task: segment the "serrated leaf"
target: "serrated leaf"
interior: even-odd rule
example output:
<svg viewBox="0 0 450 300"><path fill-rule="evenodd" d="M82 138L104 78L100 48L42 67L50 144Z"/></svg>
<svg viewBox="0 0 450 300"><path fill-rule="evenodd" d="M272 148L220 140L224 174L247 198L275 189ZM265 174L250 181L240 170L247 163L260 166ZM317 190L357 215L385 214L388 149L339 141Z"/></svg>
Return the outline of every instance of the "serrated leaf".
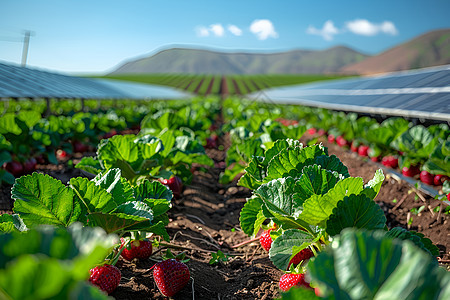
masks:
<svg viewBox="0 0 450 300"><path fill-rule="evenodd" d="M172 206L172 204L166 199L144 199L143 201L152 209L154 217L161 215L167 212Z"/></svg>
<svg viewBox="0 0 450 300"><path fill-rule="evenodd" d="M295 210L301 207L302 203L297 201L298 199L294 198L295 190L295 180L291 177L286 177L273 180L267 183L260 186L254 193L262 199L268 208L270 210L283 215L291 216Z"/></svg>
<svg viewBox="0 0 450 300"><path fill-rule="evenodd" d="M341 178L337 172L333 172L322 168L318 165L311 165L303 168L301 176L295 183L295 189L301 202L302 203L313 195L323 195L336 185L336 184Z"/></svg>
<svg viewBox="0 0 450 300"><path fill-rule="evenodd" d="M322 169L330 170L331 171L335 171L340 174L345 178L349 177L348 168L334 155L329 156L325 155L317 156L314 160L314 162L322 167Z"/></svg>
<svg viewBox="0 0 450 300"><path fill-rule="evenodd" d="M99 186L111 194L113 198L115 203L119 204L124 203L128 201L132 201L134 198L134 193L133 189L126 179L121 176L121 170L116 168L108 170L106 173L101 173L95 177L92 181L95 182L95 185Z"/></svg>
<svg viewBox="0 0 450 300"><path fill-rule="evenodd" d="M364 189L362 193L363 194L367 196L371 199L373 200L378 194L380 190L385 177L383 173L382 169L378 169L375 174L373 179L368 182Z"/></svg>
<svg viewBox="0 0 450 300"><path fill-rule="evenodd" d="M301 172L307 160L313 160L317 157L323 155L327 155L327 150L321 145L315 145L303 148L299 146L289 147L281 151L269 162L267 170L267 176L264 181L267 182L274 179L279 178L290 176L297 177Z"/></svg>
<svg viewBox="0 0 450 300"><path fill-rule="evenodd" d="M136 220L141 220L145 219L149 221L153 221L153 212L149 205L148 206L145 202L137 201L132 201L121 204L111 213L116 214L122 214L136 217Z"/></svg>
<svg viewBox="0 0 450 300"><path fill-rule="evenodd" d="M384 231L370 231L350 229L345 229L340 236L335 238L331 247L319 254L314 261L310 261L308 267L313 281L320 282L322 297L338 297L342 299L445 299L450 295L450 274L438 266L431 256L420 250L409 241L394 240L386 236Z"/></svg>
<svg viewBox="0 0 450 300"><path fill-rule="evenodd" d="M14 212L18 213L28 228L35 225L46 224L68 227L71 223L77 221L82 212L81 206L78 202L74 201L74 195L71 189L65 186L58 180L53 178L48 175L34 173L31 175L23 176L16 180L11 192L11 197L15 199Z"/></svg>
<svg viewBox="0 0 450 300"><path fill-rule="evenodd" d="M270 259L276 267L282 270L287 270L289 262L293 256L301 250L309 246L312 242L314 237L310 234L304 231L296 229L288 229L282 233L282 235L277 238L273 241L270 249L269 254ZM293 250L294 246L296 251L293 255Z"/></svg>
<svg viewBox="0 0 450 300"><path fill-rule="evenodd" d="M109 213L95 212L88 215L89 223L93 222L92 223L99 227L103 229L108 233L118 233L122 232L131 231L130 227L131 228L135 228L135 230L140 230L144 231L144 228L150 227L151 223L147 218L131 215L124 213Z"/></svg>
<svg viewBox="0 0 450 300"><path fill-rule="evenodd" d="M75 168L82 170L83 170L94 175L95 175L99 174L102 170L102 168L99 161L96 159L92 157L83 157L79 163L75 165Z"/></svg>
<svg viewBox="0 0 450 300"><path fill-rule="evenodd" d="M239 220L241 229L248 235L253 235L256 229L255 224L258 218L258 214L262 211L261 204L262 206L262 200L257 197L253 197L248 199L241 211Z"/></svg>
<svg viewBox="0 0 450 300"><path fill-rule="evenodd" d="M107 140L104 140L99 144L97 152L98 158L103 168L108 170L112 168L119 167L120 169L120 162L126 162L132 164L139 159L139 144L134 143L135 135L117 135ZM126 177L123 168L121 168L123 172L122 175Z"/></svg>
<svg viewBox="0 0 450 300"><path fill-rule="evenodd" d="M327 221L326 231L330 236L334 236L340 233L344 228L351 227L366 229L383 229L386 224L386 218L382 209L371 199L363 195L353 195L346 196L343 200L338 202L336 208L334 208L331 215Z"/></svg>
<svg viewBox="0 0 450 300"><path fill-rule="evenodd" d="M115 202L111 194L101 187L96 185L95 182L89 180L86 178L77 177L79 178L72 178L70 181L70 186L73 190L79 200L79 203L82 203L87 211L90 213L96 212L100 212L107 213L113 211L117 207L118 203Z"/></svg>
<svg viewBox="0 0 450 300"><path fill-rule="evenodd" d="M136 137L138 138L134 139L134 143L139 145L138 150L139 148L139 156L143 158L144 160L146 159L150 159L156 154L164 150L164 147L160 139L155 137L151 135L143 135L145 136Z"/></svg>
<svg viewBox="0 0 450 300"><path fill-rule="evenodd" d="M314 195L303 203L303 211L298 217L302 220L312 225L319 225L326 220L332 214L332 210L336 207L338 202L344 199L345 196L352 194L359 194L363 189L363 182L362 178L356 178L350 177L340 181L330 190L324 195Z"/></svg>
<svg viewBox="0 0 450 300"><path fill-rule="evenodd" d="M256 189L262 184L264 179L266 175L266 169L264 165L264 157L254 156L251 160L247 167L245 168L245 172L243 176L239 179L238 185L252 189Z"/></svg>
<svg viewBox="0 0 450 300"><path fill-rule="evenodd" d="M134 193L137 201L142 201L145 199L165 199L169 204L171 200L173 196L172 191L164 185L158 181L153 181L145 180L140 184L134 188Z"/></svg>
<svg viewBox="0 0 450 300"><path fill-rule="evenodd" d="M260 147L262 143L260 139L249 139L242 143L237 145L237 151L238 153L241 157L244 162L248 163L253 156L258 156L262 157L264 156L264 152L263 148Z"/></svg>
<svg viewBox="0 0 450 300"><path fill-rule="evenodd" d="M28 230L26 226L23 221L18 214L11 214L13 215L6 214L2 214L4 215L0 215L0 232L6 233L14 231L20 231L20 232Z"/></svg>
<svg viewBox="0 0 450 300"><path fill-rule="evenodd" d="M409 240L413 242L416 246L424 250L434 256L438 256L440 253L438 247L434 245L430 239L425 238L423 234L412 231L409 231L403 228L399 227L395 227L386 233L387 237L397 238L401 240Z"/></svg>

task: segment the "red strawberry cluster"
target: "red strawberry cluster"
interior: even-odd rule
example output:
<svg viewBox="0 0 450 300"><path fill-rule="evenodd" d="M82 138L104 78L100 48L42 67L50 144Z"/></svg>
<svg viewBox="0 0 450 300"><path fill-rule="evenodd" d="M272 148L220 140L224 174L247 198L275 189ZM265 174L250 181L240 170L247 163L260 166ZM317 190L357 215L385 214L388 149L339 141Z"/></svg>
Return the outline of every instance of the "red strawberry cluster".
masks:
<svg viewBox="0 0 450 300"><path fill-rule="evenodd" d="M145 259L149 258L152 254L152 242L148 240L144 239L146 240L134 240L130 242L130 246L129 249L125 248L122 251L121 256L125 259L129 261L131 261L135 258L141 259ZM126 241L124 238L121 238L121 248L125 246Z"/></svg>
<svg viewBox="0 0 450 300"><path fill-rule="evenodd" d="M23 163L23 164L17 161L12 161L3 164L3 168L10 173L15 177L19 177L22 175L31 173L36 170L37 162L38 161L34 158L29 158L28 160Z"/></svg>

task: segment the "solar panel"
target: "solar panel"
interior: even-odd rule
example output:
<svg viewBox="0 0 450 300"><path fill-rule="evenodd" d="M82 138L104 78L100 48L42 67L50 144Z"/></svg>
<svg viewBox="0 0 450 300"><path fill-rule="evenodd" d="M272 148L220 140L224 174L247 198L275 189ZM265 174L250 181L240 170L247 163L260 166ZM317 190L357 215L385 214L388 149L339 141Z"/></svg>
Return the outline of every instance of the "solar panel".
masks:
<svg viewBox="0 0 450 300"><path fill-rule="evenodd" d="M271 89L249 95L249 97L258 100L322 107L337 110L346 110L365 113L376 113L386 115L395 115L446 121L450 123L450 65L387 74L378 76L336 80L326 82Z"/></svg>
<svg viewBox="0 0 450 300"><path fill-rule="evenodd" d="M12 65L4 63L0 63L0 98L42 98L65 99L181 99L191 97L190 94L181 92L171 88L137 83L122 83L116 80L102 80L70 76L44 71Z"/></svg>

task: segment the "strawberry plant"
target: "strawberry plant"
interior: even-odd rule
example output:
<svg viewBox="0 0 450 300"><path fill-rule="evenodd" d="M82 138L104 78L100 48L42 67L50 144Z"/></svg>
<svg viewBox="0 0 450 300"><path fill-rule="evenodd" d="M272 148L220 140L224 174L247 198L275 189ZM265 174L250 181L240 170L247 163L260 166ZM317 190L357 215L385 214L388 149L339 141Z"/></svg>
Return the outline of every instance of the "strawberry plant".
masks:
<svg viewBox="0 0 450 300"><path fill-rule="evenodd" d="M171 207L172 192L160 183L156 181L151 182L147 180L143 181L138 185L133 187L122 177L120 169L112 169L98 175L90 181L85 178L72 178L67 186L47 175L35 173L17 179L12 189L12 197L15 201L13 209L27 227L31 228L37 225L46 224L66 227L77 221L81 222L86 226L97 226L102 228L108 233L116 233L121 236L128 232L137 231L150 232L168 239L168 235L165 228L169 221L166 213Z"/></svg>
<svg viewBox="0 0 450 300"><path fill-rule="evenodd" d="M88 282L89 270L104 258L117 241L117 236L105 234L103 230L96 228L83 227L81 223L74 223L67 228L56 228L52 226L44 226L22 232L15 229L8 233L0 234L0 298L5 299L68 299L81 297L85 299L107 299L106 295Z"/></svg>
<svg viewBox="0 0 450 300"><path fill-rule="evenodd" d="M333 247L329 247L308 264L308 268L312 282L319 288L321 297L343 297L347 299L359 299L363 298L374 299L382 298L397 299L409 298L414 299L421 299L425 294L427 298L440 299L446 299L450 294L450 287L447 283L450 279L450 274L438 266L435 258L419 249L410 239L398 234L407 230L396 231L394 235L388 236L385 231L377 231L357 230L353 228L349 228L342 231L340 235L334 238Z"/></svg>

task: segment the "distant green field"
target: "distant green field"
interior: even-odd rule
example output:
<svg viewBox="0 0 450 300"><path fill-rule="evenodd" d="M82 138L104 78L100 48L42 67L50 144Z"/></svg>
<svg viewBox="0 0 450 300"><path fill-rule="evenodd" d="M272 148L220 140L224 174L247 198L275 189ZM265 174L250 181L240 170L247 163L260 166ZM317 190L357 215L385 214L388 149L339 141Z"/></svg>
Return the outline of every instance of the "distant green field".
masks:
<svg viewBox="0 0 450 300"><path fill-rule="evenodd" d="M210 75L206 74L202 75L173 73L174 74L131 74L111 75L100 77L101 78L113 79L159 85L172 87L200 95L245 95L263 89L282 86L308 83L312 82L342 78L347 76L335 75L285 75L281 74L259 75Z"/></svg>

